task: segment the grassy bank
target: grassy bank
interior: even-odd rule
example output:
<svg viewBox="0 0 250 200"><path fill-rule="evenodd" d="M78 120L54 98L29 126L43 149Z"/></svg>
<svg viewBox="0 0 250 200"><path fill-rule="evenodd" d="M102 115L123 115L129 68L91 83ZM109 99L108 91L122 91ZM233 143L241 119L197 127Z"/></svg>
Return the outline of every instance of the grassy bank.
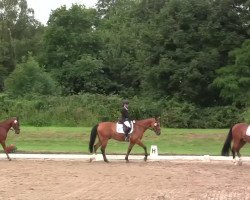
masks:
<svg viewBox="0 0 250 200"><path fill-rule="evenodd" d="M91 129L90 127L26 127L22 127L20 135L16 135L11 131L8 136L7 143L8 144L14 143L17 147L19 152L31 152L35 153L39 152L46 153L88 153L89 134ZM177 154L186 155L219 155L229 129L175 129L163 128L161 136L156 136L154 132L148 131L144 134L143 140L150 152L150 145L157 145L160 154L168 154L173 155ZM110 140L107 149L107 154L126 154L128 143ZM143 154L143 150L141 147L135 146L131 154ZM242 155L250 155L250 146L246 145L242 150Z"/></svg>

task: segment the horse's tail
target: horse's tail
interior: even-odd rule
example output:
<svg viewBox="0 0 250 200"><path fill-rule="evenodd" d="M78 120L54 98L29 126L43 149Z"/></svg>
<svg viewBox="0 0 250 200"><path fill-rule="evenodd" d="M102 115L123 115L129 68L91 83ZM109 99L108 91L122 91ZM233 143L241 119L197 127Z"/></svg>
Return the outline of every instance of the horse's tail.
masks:
<svg viewBox="0 0 250 200"><path fill-rule="evenodd" d="M229 151L231 148L231 142L233 138L232 137L232 127L229 131L228 135L226 139L223 147L221 153L222 156L229 156Z"/></svg>
<svg viewBox="0 0 250 200"><path fill-rule="evenodd" d="M90 136L89 149L90 153L93 153L93 147L96 139L97 133L97 129L99 124L96 125L92 128Z"/></svg>

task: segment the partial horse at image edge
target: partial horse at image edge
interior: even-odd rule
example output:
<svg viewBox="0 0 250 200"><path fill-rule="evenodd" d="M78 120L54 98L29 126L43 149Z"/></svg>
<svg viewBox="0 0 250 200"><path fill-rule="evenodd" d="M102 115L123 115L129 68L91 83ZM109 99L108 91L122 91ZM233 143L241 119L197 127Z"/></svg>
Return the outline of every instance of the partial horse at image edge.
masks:
<svg viewBox="0 0 250 200"><path fill-rule="evenodd" d="M4 121L0 122L0 142L3 148L3 150L4 150L8 160L10 161L11 159L8 154L8 150L6 146L6 142L5 144L7 137L7 135L10 129L13 128L15 132L15 134L19 134L20 132L20 125L18 117L15 117L8 119Z"/></svg>
<svg viewBox="0 0 250 200"><path fill-rule="evenodd" d="M97 150L100 146L101 147L101 151L105 162L109 162L106 157L106 155L105 150L109 139L113 139L119 141L124 141L125 137L124 134L118 133L116 131L116 123L114 122L101 122L93 127L91 131L89 145L89 149L90 153L95 153L95 155ZM134 124L134 130L130 137L129 145L125 159L128 163L128 157L134 145L137 144L143 148L145 153L145 155L144 159L146 162L148 154L146 146L145 146L141 140L145 131L149 129L153 130L156 134L156 135L160 135L161 134L160 123L159 118L150 118L142 120L137 120ZM98 137L98 142L94 145L97 135Z"/></svg>
<svg viewBox="0 0 250 200"><path fill-rule="evenodd" d="M234 160L235 158L235 152L239 158L241 157L240 150L247 142L250 142L250 136L246 135L246 132L249 126L249 124L243 123L238 123L231 127L228 134L222 149L221 154L223 156L229 156L230 154L230 149ZM232 141L233 141L233 145L231 146Z"/></svg>

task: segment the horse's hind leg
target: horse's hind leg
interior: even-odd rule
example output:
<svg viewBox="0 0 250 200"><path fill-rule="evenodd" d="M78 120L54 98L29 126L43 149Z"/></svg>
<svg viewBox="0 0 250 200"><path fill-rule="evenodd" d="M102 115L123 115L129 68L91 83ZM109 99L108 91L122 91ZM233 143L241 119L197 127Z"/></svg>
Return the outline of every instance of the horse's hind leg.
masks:
<svg viewBox="0 0 250 200"><path fill-rule="evenodd" d="M232 154L234 160L235 158L235 151L234 146L231 151L232 151Z"/></svg>
<svg viewBox="0 0 250 200"><path fill-rule="evenodd" d="M94 146L94 153L96 154L98 149L101 145L101 143L99 139L98 144L97 142Z"/></svg>
<svg viewBox="0 0 250 200"><path fill-rule="evenodd" d="M101 146L101 150L103 157L104 161L108 163L109 162L106 157L105 151L108 141L109 140L103 140Z"/></svg>
<svg viewBox="0 0 250 200"><path fill-rule="evenodd" d="M232 148L233 160L233 162L236 164L242 165L240 164L242 164L241 159L240 149L244 146L246 142L243 140L237 140L236 142L235 140ZM236 152L239 159L239 161L236 160L236 158L235 154Z"/></svg>
<svg viewBox="0 0 250 200"><path fill-rule="evenodd" d="M239 158L238 164L241 165L242 165L241 154L240 153L240 149L247 143L243 140L241 140L239 145L238 146L236 150L237 155Z"/></svg>
<svg viewBox="0 0 250 200"><path fill-rule="evenodd" d="M128 157L134 145L135 144L130 142L130 144L128 148L127 153L125 157L126 162L129 162Z"/></svg>
<svg viewBox="0 0 250 200"><path fill-rule="evenodd" d="M8 160L11 161L11 159L8 154L7 151L5 142L1 142L1 144L6 154Z"/></svg>
<svg viewBox="0 0 250 200"><path fill-rule="evenodd" d="M98 141L94 146L94 153L96 156L98 148L101 146L101 143L99 139ZM94 155L90 158L90 162L94 161L92 160L96 160L96 159Z"/></svg>

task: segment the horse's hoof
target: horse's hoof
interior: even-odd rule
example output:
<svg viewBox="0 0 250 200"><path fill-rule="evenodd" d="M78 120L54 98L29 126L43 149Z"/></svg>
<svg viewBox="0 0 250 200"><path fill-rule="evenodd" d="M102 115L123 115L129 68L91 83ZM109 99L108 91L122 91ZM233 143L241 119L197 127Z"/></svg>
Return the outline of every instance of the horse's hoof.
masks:
<svg viewBox="0 0 250 200"><path fill-rule="evenodd" d="M129 163L129 161L130 160L126 159L126 163Z"/></svg>

